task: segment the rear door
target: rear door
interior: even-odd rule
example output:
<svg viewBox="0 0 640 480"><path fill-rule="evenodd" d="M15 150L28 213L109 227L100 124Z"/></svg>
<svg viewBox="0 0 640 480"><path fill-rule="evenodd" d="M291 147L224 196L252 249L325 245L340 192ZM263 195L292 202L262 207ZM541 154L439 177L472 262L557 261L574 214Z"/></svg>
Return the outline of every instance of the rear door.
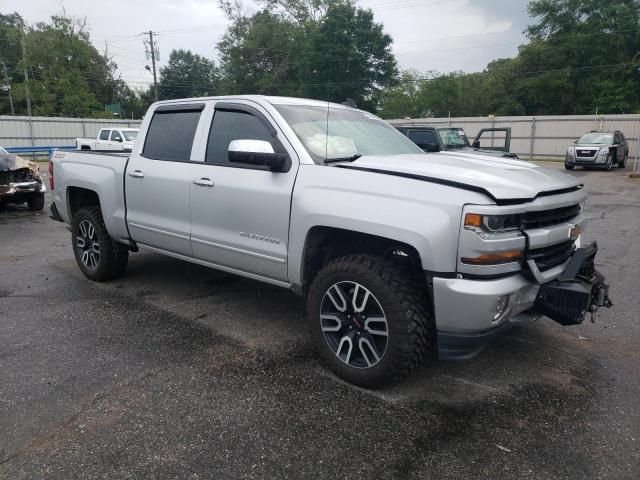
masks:
<svg viewBox="0 0 640 480"><path fill-rule="evenodd" d="M510 152L511 128L487 128L480 130L473 143L473 147L479 149L507 152Z"/></svg>
<svg viewBox="0 0 640 480"><path fill-rule="evenodd" d="M191 257L189 196L191 182L199 172L197 164L191 163L194 140L205 103L188 104L166 105L158 107L151 118L141 152L134 151L130 159L125 176L125 188L128 226L132 238L140 244Z"/></svg>
<svg viewBox="0 0 640 480"><path fill-rule="evenodd" d="M204 141L207 150L203 152L205 162L198 167L198 174L193 176L191 186L191 232L193 253L194 257L220 266L280 281L287 281L286 267L291 197L298 164L298 160L292 148L262 107L252 102L238 100L233 102L218 102L210 113L208 134ZM288 153L292 161L287 172L273 172L261 166L229 163L228 148L231 140L264 140L270 143L276 153Z"/></svg>

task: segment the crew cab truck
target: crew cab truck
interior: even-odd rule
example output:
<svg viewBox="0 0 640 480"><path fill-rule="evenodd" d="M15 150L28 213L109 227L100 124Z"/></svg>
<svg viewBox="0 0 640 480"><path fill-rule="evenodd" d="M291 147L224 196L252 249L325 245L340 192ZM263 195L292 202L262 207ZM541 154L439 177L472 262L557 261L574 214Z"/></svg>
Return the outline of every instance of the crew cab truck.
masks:
<svg viewBox="0 0 640 480"><path fill-rule="evenodd" d="M427 358L467 358L478 352L490 339L516 325L531 322L544 314L565 325L580 323L588 312L609 304L608 289L594 265L597 245L579 246L586 190L572 176L513 159L447 154L425 154L406 137L374 115L345 106L309 100L258 96L236 96L166 101L153 104L142 122L140 138L130 156L84 152L55 152L50 165L53 218L70 224L73 251L80 270L90 279L101 282L124 274L130 252L143 249L283 287L305 296L309 325L316 347L331 369L344 379L364 387L378 387L398 379Z"/></svg>
<svg viewBox="0 0 640 480"><path fill-rule="evenodd" d="M102 128L95 139L85 138L76 138L76 150L82 150L113 151L118 151L131 152L139 131L138 129L124 128Z"/></svg>

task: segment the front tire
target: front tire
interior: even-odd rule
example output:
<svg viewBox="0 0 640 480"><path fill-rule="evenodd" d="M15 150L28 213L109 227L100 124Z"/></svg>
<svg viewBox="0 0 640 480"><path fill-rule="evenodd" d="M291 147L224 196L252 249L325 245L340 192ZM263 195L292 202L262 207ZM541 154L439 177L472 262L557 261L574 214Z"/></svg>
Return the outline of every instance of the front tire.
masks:
<svg viewBox="0 0 640 480"><path fill-rule="evenodd" d="M615 153L610 153L608 157L607 158L607 162L604 167L604 168L606 171L610 171L611 170L613 166Z"/></svg>
<svg viewBox="0 0 640 480"><path fill-rule="evenodd" d="M426 294L406 271L376 256L355 255L336 259L327 264L314 279L307 297L307 312L316 349L333 372L350 383L369 388L378 388L392 383L406 376L422 362L426 353L435 353L436 347L434 323L428 308Z"/></svg>
<svg viewBox="0 0 640 480"><path fill-rule="evenodd" d="M128 248L124 245L113 241L106 230L100 208L95 206L81 208L73 217L72 228L72 244L76 261L83 274L91 280L100 282L116 278L124 273L128 262Z"/></svg>
<svg viewBox="0 0 640 480"><path fill-rule="evenodd" d="M574 169L574 165L569 164L565 162L564 166L566 170L572 170Z"/></svg>
<svg viewBox="0 0 640 480"><path fill-rule="evenodd" d="M626 166L628 158L628 153L625 153L624 157L623 157L622 161L619 162L618 167L623 169L627 167Z"/></svg>
<svg viewBox="0 0 640 480"><path fill-rule="evenodd" d="M28 197L27 201L27 205L30 211L39 211L43 209L45 202L45 198L44 193L33 193Z"/></svg>

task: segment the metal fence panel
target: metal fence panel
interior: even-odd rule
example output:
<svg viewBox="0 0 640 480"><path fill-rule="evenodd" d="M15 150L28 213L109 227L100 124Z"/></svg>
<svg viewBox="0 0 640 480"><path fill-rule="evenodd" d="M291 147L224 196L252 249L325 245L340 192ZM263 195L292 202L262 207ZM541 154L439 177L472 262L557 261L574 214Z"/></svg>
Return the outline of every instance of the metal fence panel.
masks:
<svg viewBox="0 0 640 480"><path fill-rule="evenodd" d="M481 128L508 127L512 128L512 143L511 150L522 158L563 158L568 147L581 135L592 130L620 130L626 135L630 145L630 158L636 158L640 155L638 138L640 134L640 114L635 114L622 115L545 116L497 117L475 117L435 118L404 120L391 120L392 124L397 122L424 123L439 125L451 125L463 127L471 139ZM8 147L64 145L73 145L77 137L95 138L101 128L125 127L138 128L141 120L116 119L88 119L49 117L26 117L0 116L0 145Z"/></svg>
<svg viewBox="0 0 640 480"><path fill-rule="evenodd" d="M629 140L630 158L637 159L640 154L638 138L640 137L640 114L628 114L626 115L586 115L564 116L480 117L434 118L403 120L390 120L391 124L404 123L457 126L464 128L471 140L476 136L480 129L496 127L510 127L512 131L511 151L518 154L522 159L538 159L543 158L560 159L564 158L567 148L572 145L575 140L585 133L594 130L621 130Z"/></svg>
<svg viewBox="0 0 640 480"><path fill-rule="evenodd" d="M115 120L107 119L88 119L49 117L0 116L0 145L7 147L45 146L56 146L73 145L77 137L95 138L100 128L110 128L123 127L138 128L141 122L140 120L133 120L119 119Z"/></svg>

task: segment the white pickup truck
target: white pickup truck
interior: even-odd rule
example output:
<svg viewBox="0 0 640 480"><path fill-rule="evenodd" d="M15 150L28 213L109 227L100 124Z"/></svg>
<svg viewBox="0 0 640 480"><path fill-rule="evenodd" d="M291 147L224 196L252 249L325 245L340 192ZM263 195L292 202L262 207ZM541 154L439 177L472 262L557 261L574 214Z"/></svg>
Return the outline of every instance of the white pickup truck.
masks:
<svg viewBox="0 0 640 480"><path fill-rule="evenodd" d="M81 150L108 151L116 151L131 152L139 131L139 129L127 128L102 128L95 139L85 138L76 138L76 149Z"/></svg>
<svg viewBox="0 0 640 480"><path fill-rule="evenodd" d="M575 178L560 172L513 159L449 152L425 153L400 132L373 115L349 107L310 100L253 96L237 96L167 101L153 104L144 119L131 156L85 152L54 152L50 166L53 218L71 225L73 251L80 270L93 281L105 281L124 274L130 252L143 249L290 289L306 297L309 326L318 350L332 370L350 382L376 388L403 376L426 358L469 358L500 333L545 315L566 326L581 323L587 314L610 304L604 278L593 266L598 245L579 246L586 190Z"/></svg>

